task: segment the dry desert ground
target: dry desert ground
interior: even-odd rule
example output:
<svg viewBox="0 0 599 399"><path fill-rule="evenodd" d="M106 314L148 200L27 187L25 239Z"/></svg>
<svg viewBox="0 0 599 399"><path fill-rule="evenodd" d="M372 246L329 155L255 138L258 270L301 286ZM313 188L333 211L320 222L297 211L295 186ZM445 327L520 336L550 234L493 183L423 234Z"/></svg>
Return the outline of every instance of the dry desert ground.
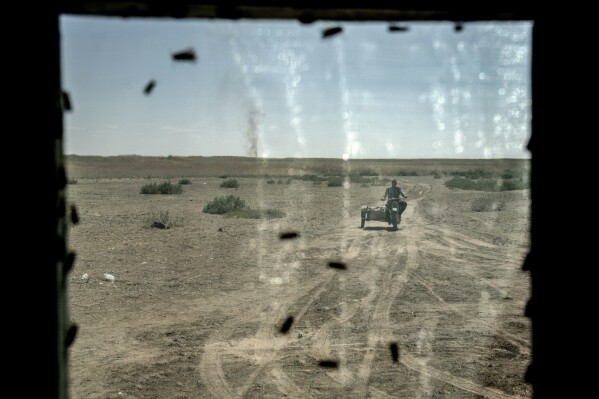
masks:
<svg viewBox="0 0 599 399"><path fill-rule="evenodd" d="M222 178L193 176L180 195L142 195L139 188L151 181L145 178L81 178L67 188L67 202L76 206L81 222L69 228L69 247L78 255L68 285L70 318L80 327L77 339L70 348L70 393L73 398L391 398L527 398L532 388L522 378L531 359L531 326L523 311L529 292L529 277L520 267L529 248L529 190L486 192L451 189L443 184L447 177L417 176L399 177L399 184L408 195L408 206L397 231L391 231L384 222L368 222L360 229L360 205L380 205L384 187L353 184L342 188L298 180L288 184L267 184L265 178L238 178L239 189L221 189ZM286 217L271 219L243 219L203 213L202 208L216 196L234 194L253 207L284 210ZM171 229L151 228L149 216L167 210L174 225ZM498 211L473 212L472 202L483 198L499 205ZM279 331L290 315L294 319L287 333ZM280 240L283 232L298 232L296 239ZM347 268L329 268L329 262L342 262ZM323 367L322 361L336 362L337 367ZM397 358L392 357L391 344L397 344ZM114 276L113 282L103 280L104 272Z"/></svg>

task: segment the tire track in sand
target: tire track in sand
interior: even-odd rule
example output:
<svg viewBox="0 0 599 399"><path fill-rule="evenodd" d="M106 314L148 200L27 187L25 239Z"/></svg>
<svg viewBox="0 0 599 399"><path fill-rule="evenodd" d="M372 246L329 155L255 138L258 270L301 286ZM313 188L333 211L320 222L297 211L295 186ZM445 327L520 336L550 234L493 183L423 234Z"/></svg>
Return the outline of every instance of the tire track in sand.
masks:
<svg viewBox="0 0 599 399"><path fill-rule="evenodd" d="M518 347L521 354L530 355L530 348L528 344L516 335L503 328L497 327L486 321L482 320L477 320L478 323L490 329L492 328L501 333L506 340ZM462 306L458 306L452 303L446 302L433 288L426 280L414 273L412 273L412 277L422 285L433 296L441 303L445 309L455 313L462 314L462 315L467 313Z"/></svg>
<svg viewBox="0 0 599 399"><path fill-rule="evenodd" d="M261 326L254 336L230 343L230 338L237 326L242 326L256 321L254 315L241 316L226 323L209 339L204 348L204 352L199 367L200 377L212 396L219 398L243 398L258 376L267 369L270 374L275 370L275 378L279 391L292 397L310 397L303 389L292 383L288 376L281 370L272 364L277 360L287 355L278 355L283 348L298 342L297 338L277 335L275 327L287 314L288 310L298 303L302 304L298 313L293 316L296 324L329 285L336 274L334 270L326 270L297 286L293 286L293 295L285 296L280 299L276 310L261 322ZM234 388L227 379L222 367L223 355L232 354L243 356L256 365L254 370L241 386ZM356 238L351 241L346 249L344 258L348 260L360 254L360 247L369 243Z"/></svg>
<svg viewBox="0 0 599 399"><path fill-rule="evenodd" d="M369 327L367 341L367 347L373 350L366 352L358 371L354 391L354 397L361 398L367 398L369 393L369 381L376 350L379 344L392 341L390 316L390 310L394 300L399 294L403 286L408 280L409 273L418 267L418 255L414 237L418 232L412 232L405 236L405 242L401 252L406 252L407 256L406 264L402 269L398 262L399 258L395 257L388 263L383 280L383 284L380 288L376 306ZM415 211L418 204L430 190L430 186L418 185L424 189L420 190L421 196L411 202L412 206L408 206L402 219L413 220L416 215ZM396 274L398 269L402 270Z"/></svg>
<svg viewBox="0 0 599 399"><path fill-rule="evenodd" d="M399 361L405 366L424 375L457 387L463 390L487 397L491 399L525 399L519 396L509 394L499 390L483 386L475 382L429 366L423 361L417 359L404 348L399 347L401 355ZM407 244L406 248L408 256L406 268L402 274L402 279L398 280L398 283L403 285L407 280L409 272L413 275L418 266L418 249L415 238L418 234L407 235ZM495 246L470 237L455 233L449 233L454 237L462 241L462 245L469 246L468 244L490 248L494 248ZM447 229L443 229L427 226L422 226L415 228L418 230L434 230L438 233L448 233ZM433 289L420 278L420 284L424 283L429 291L432 291L433 295L443 303L448 304L439 296L431 290ZM389 308L385 313L386 323L391 325L390 314ZM415 217L422 225L420 215L415 215ZM419 234L425 237L427 234ZM396 297L399 292L393 296Z"/></svg>
<svg viewBox="0 0 599 399"><path fill-rule="evenodd" d="M358 376L354 390L355 397L366 398L376 395L374 390L368 384L376 351L374 350L380 344L393 341L390 333L393 323L390 317L390 312L393 302L409 278L419 266L417 241L426 240L424 232L428 226L421 226L410 230L406 237L405 249L407 254L406 264L399 274L392 274L397 265L390 265L386 272L386 279L376 306L369 329L368 340L368 347L373 350L367 352L358 372ZM469 392L475 393L492 399L521 398L495 389L482 386L474 382L431 367L424 362L416 359L404 348L400 348L400 362L405 366L424 375L449 384ZM418 202L424 197L420 197L411 208L411 213L406 214L406 219L413 219L418 224L423 225L420 215L415 212ZM462 235L460 239L474 245L486 247L494 247L486 243L471 239ZM422 191L422 196L426 195L430 189ZM382 391L376 390L378 395Z"/></svg>
<svg viewBox="0 0 599 399"><path fill-rule="evenodd" d="M332 276L323 281L315 279L299 288L299 295L282 303L276 312L272 312L276 315L262 322L258 331L254 336L231 343L229 339L237 326L244 325L255 321L253 314L231 320L224 325L209 341L205 346L203 355L200 365L200 374L203 382L214 397L221 398L242 398L266 365L276 359L278 353L283 347L298 341L288 336L275 336L275 327L284 316L286 310L296 302L306 298L306 302L295 318L297 322L316 299L321 295ZM243 356L256 365L255 369L241 386L236 389L231 386L225 376L222 367L222 357L227 354L234 354Z"/></svg>
<svg viewBox="0 0 599 399"><path fill-rule="evenodd" d="M453 374L430 367L424 362L417 359L407 352L402 350L402 355L400 359L401 363L410 369L438 380L457 387L463 390L492 399L525 399L524 397L508 394L499 390L482 386L470 380L453 375Z"/></svg>
<svg viewBox="0 0 599 399"><path fill-rule="evenodd" d="M276 311L263 320L262 327L253 337L234 342L227 342L236 326L246 323L250 319L243 317L232 321L215 334L206 345L200 368L202 378L212 395L219 398L242 398L247 392L261 373L268 373L277 388L283 395L300 398L313 398L311 394L292 380L277 363L281 359L289 356L289 352L281 354L282 349L291 345L298 344L298 340L288 336L276 336L273 326L281 321L288 309L299 303L304 303L300 310L294 318L299 321L330 284L335 271L322 281L322 273L294 288L293 295L282 299ZM395 245L397 249L394 253L393 260L387 264L380 279L381 285L376 294L366 300L375 304L367 335L367 344L363 350L365 354L354 378L350 372L336 377L331 373L332 379L349 379L354 385L352 397L367 398L389 398L393 396L375 387L368 386L377 347L382 343L386 344L392 340L391 329L394 325L390 318L391 306L419 265L418 244L428 245L425 235L427 225L420 223L410 223L404 230L407 234L404 240L390 239L373 242L372 238L364 242L365 236L357 234L344 235L344 239L354 236L345 252L347 258L358 257L361 247L375 253L376 247ZM423 375L457 387L466 391L494 399L519 398L495 389L482 386L474 382L428 366L426 362L416 358L401 347L400 362L406 367ZM245 356L257 365L245 382L238 387L233 387L227 380L221 365L223 354L245 352ZM313 339L319 336L326 338L328 330L335 324L352 317L354 311L345 308L345 316L338 320L328 321L312 334ZM420 199L411 200L411 205L404 214L406 219L412 222L422 218L415 212L418 202L431 190L424 185L419 185L422 189ZM488 247L467 237L455 237L470 247L470 245ZM405 253L406 260L405 265L398 265L399 255ZM310 349L296 345L303 352Z"/></svg>

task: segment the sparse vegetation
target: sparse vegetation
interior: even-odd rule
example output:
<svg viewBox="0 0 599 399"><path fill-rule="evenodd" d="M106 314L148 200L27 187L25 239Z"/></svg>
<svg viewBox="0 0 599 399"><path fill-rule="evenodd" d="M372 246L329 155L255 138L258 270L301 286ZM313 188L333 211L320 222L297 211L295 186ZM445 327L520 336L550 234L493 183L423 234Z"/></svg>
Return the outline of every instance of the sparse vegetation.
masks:
<svg viewBox="0 0 599 399"><path fill-rule="evenodd" d="M370 187L370 185L366 183L363 183L359 186L363 188Z"/></svg>
<svg viewBox="0 0 599 399"><path fill-rule="evenodd" d="M491 198L478 198L473 200L471 204L471 210L475 212L489 212L500 211L502 207L500 203L496 201Z"/></svg>
<svg viewBox="0 0 599 399"><path fill-rule="evenodd" d="M202 209L204 213L215 214L223 214L239 210L245 209L245 201L241 200L240 198L233 195L223 196L216 197Z"/></svg>
<svg viewBox="0 0 599 399"><path fill-rule="evenodd" d="M292 184L293 180L305 180L303 179L298 179L294 177L290 177L285 180L281 179L276 180L272 178L271 178L267 180L267 184L288 184L286 185Z"/></svg>
<svg viewBox="0 0 599 399"><path fill-rule="evenodd" d="M318 180L314 180L316 181L313 181L313 185L322 185L322 181Z"/></svg>
<svg viewBox="0 0 599 399"><path fill-rule="evenodd" d="M274 209L253 209L245 208L247 209L237 210L225 214L225 217L239 218L260 219L266 219L281 218L287 215L282 211Z"/></svg>
<svg viewBox="0 0 599 399"><path fill-rule="evenodd" d="M224 196L216 197L208 204L204 207L203 212L211 214L222 214L228 217L259 219L267 218L266 219L285 217L287 215L280 210L272 209L252 209L246 205L244 200L232 195L225 197Z"/></svg>
<svg viewBox="0 0 599 399"><path fill-rule="evenodd" d="M450 173L451 175L464 177L468 179L474 180L479 179L489 179L494 177L492 172L484 170L485 169L479 168L474 170L460 171L455 171Z"/></svg>
<svg viewBox="0 0 599 399"><path fill-rule="evenodd" d="M365 177L363 175L356 173L350 173L348 176L351 183L361 184L370 183L373 179Z"/></svg>
<svg viewBox="0 0 599 399"><path fill-rule="evenodd" d="M302 175L300 176L291 176L291 179L305 181L326 181L327 179L326 177L322 177L317 175Z"/></svg>
<svg viewBox="0 0 599 399"><path fill-rule="evenodd" d="M402 170L395 173L399 176L417 176L420 174L416 171L412 170Z"/></svg>
<svg viewBox="0 0 599 399"><path fill-rule="evenodd" d="M225 179L229 176L225 175L220 175L217 177L224 179Z"/></svg>
<svg viewBox="0 0 599 399"><path fill-rule="evenodd" d="M444 176L443 175L442 173L438 171L434 171L433 174L433 178L436 179L440 179Z"/></svg>
<svg viewBox="0 0 599 399"><path fill-rule="evenodd" d="M168 182L164 182L160 184L153 183L142 186L140 193L143 194L182 194L182 188L180 184L173 185L172 183Z"/></svg>
<svg viewBox="0 0 599 399"><path fill-rule="evenodd" d="M184 179L180 179L178 184L181 185L187 185L191 184L191 180L186 178L182 178Z"/></svg>
<svg viewBox="0 0 599 399"><path fill-rule="evenodd" d="M472 179L461 177L455 177L445 183L445 185L450 188L456 188L464 190L483 191L502 191L521 190L529 187L523 179L493 179L483 178L474 180Z"/></svg>
<svg viewBox="0 0 599 399"><path fill-rule="evenodd" d="M529 185L525 182L523 178L519 178L521 179L507 179L502 181L501 190L502 191L520 190L527 189Z"/></svg>
<svg viewBox="0 0 599 399"><path fill-rule="evenodd" d="M379 174L377 171L371 168L367 168L366 170L361 170L357 173L361 176L378 176Z"/></svg>
<svg viewBox="0 0 599 399"><path fill-rule="evenodd" d="M152 210L146 219L146 224L150 227L158 228L163 229L169 229L173 227L180 226L181 222L179 219L171 217L169 214L169 211L158 211Z"/></svg>
<svg viewBox="0 0 599 399"><path fill-rule="evenodd" d="M328 178L328 184L326 184L330 187L341 187L343 184L343 178L339 176L333 176Z"/></svg>
<svg viewBox="0 0 599 399"><path fill-rule="evenodd" d="M524 179L525 175L525 170L521 169L517 170L507 169L502 172L500 177L503 179Z"/></svg>
<svg viewBox="0 0 599 399"><path fill-rule="evenodd" d="M318 174L327 177L336 176L340 176L344 173L343 170L344 169L342 165L338 165L340 166L327 166L315 172Z"/></svg>
<svg viewBox="0 0 599 399"><path fill-rule="evenodd" d="M220 185L221 188L238 188L239 186L239 182L235 179L230 179L223 181Z"/></svg>

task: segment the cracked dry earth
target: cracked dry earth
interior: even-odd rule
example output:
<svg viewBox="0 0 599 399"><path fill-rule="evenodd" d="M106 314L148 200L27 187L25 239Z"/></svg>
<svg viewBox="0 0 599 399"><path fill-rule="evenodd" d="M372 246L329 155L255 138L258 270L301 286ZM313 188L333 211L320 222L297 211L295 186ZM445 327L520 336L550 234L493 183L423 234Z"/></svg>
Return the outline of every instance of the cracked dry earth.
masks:
<svg viewBox="0 0 599 399"><path fill-rule="evenodd" d="M449 190L440 178L412 177L398 181L408 196L408 205L397 232L380 222L368 222L360 229L360 205L379 205L384 187L331 187L296 181L289 185L267 185L264 179L241 179L238 191L219 188L220 178L194 178L181 195L143 195L138 192L147 179L83 179L68 188L68 202L77 206L82 223L70 228L69 245L78 254L74 270L69 277L69 303L71 319L81 328L70 350L70 393L73 398L362 398L530 398L532 388L522 380L530 358L530 323L522 314L529 292L529 276L520 270L528 245L529 190L495 193ZM268 220L236 219L202 213L202 207L217 195L236 194L254 208L276 208L287 212L285 218ZM149 213L166 210L177 225L167 230L150 228ZM498 203L500 211L473 212L470 205L481 198ZM290 315L294 321L286 335L278 330ZM280 240L281 232L298 231L296 239ZM336 361L337 369L318 366L322 360ZM330 261L344 262L346 270L327 267ZM394 362L389 344L397 343L398 357ZM103 272L115 275L115 282L102 281ZM83 273L90 274L87 283L80 278Z"/></svg>

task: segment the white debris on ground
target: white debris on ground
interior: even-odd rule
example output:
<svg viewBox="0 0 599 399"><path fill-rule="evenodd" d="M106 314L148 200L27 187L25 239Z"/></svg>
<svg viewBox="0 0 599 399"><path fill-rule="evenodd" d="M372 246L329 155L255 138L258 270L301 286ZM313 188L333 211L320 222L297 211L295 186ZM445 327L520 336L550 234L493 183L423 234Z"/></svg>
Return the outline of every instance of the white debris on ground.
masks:
<svg viewBox="0 0 599 399"><path fill-rule="evenodd" d="M85 283L87 283L89 280L89 275L86 273L85 273L81 276L81 280Z"/></svg>
<svg viewBox="0 0 599 399"><path fill-rule="evenodd" d="M103 280L110 282L114 282L115 280L115 276L107 273L104 273L103 276Z"/></svg>

